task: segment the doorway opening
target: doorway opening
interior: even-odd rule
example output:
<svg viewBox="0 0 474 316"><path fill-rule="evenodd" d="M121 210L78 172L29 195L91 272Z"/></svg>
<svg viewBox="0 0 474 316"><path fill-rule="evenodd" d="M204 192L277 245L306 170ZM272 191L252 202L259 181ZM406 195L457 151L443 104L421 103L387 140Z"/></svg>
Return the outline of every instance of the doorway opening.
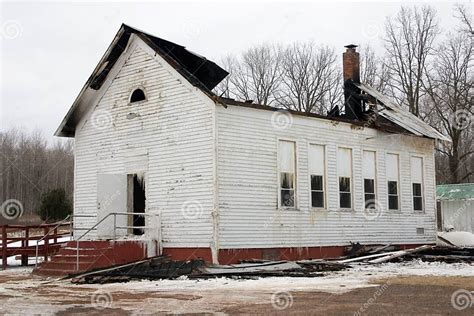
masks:
<svg viewBox="0 0 474 316"><path fill-rule="evenodd" d="M134 235L144 235L145 219L143 215L145 212L146 198L144 177L136 174L128 174L128 211L130 214L128 217L129 228L128 230L129 234Z"/></svg>

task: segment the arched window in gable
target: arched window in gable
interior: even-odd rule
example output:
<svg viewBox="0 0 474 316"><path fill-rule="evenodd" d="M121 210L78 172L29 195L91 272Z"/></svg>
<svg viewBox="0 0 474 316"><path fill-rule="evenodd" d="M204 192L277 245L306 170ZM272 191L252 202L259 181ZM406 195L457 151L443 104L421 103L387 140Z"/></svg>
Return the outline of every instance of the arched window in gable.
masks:
<svg viewBox="0 0 474 316"><path fill-rule="evenodd" d="M134 103L139 102L146 100L146 96L144 90L140 88L136 88L132 93L130 97L130 103Z"/></svg>

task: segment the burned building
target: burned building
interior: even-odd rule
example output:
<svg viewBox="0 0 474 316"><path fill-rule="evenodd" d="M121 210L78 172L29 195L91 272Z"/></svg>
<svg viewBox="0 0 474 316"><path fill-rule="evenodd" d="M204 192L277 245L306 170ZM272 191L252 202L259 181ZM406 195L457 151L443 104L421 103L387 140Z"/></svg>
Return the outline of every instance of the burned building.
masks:
<svg viewBox="0 0 474 316"><path fill-rule="evenodd" d="M326 116L290 111L281 111L272 107L222 98L211 91L228 73L221 67L179 45L123 25L57 130L56 135L75 138L75 176L74 221L75 237L87 244L104 242L139 245L143 251L137 257L167 254L176 259L200 257L213 262L228 263L247 258L287 259L327 257L341 254L343 247L355 241L365 244L396 244L408 247L436 243L436 202L434 148L436 140L446 140L445 136L397 105L388 98L360 81L358 52L355 45L349 45L344 55L344 85L345 105Z"/></svg>

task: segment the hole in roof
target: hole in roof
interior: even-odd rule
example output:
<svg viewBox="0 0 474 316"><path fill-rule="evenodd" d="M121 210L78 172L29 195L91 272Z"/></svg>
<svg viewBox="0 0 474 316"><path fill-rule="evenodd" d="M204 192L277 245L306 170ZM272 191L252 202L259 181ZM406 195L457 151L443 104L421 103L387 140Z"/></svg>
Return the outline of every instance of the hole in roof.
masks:
<svg viewBox="0 0 474 316"><path fill-rule="evenodd" d="M141 101L146 100L146 98L145 94L143 90L139 88L138 88L134 90L130 98L130 103L140 102Z"/></svg>

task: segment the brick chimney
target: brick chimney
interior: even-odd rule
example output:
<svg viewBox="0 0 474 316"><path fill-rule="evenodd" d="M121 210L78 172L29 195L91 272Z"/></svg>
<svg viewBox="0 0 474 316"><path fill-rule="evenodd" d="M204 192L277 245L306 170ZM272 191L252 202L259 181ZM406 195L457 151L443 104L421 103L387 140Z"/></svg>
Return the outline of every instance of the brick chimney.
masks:
<svg viewBox="0 0 474 316"><path fill-rule="evenodd" d="M363 107L364 109L363 101L358 97L361 93L359 88L352 83L360 83L360 61L359 54L356 50L357 45L350 44L350 45L345 46L347 51L343 53L343 72L344 86L345 108L345 112L344 117L354 120L360 120L363 115Z"/></svg>
<svg viewBox="0 0 474 316"><path fill-rule="evenodd" d="M360 83L360 61L359 54L356 50L357 45L351 44L346 46L346 52L343 53L343 78L345 83L350 78L353 82Z"/></svg>

